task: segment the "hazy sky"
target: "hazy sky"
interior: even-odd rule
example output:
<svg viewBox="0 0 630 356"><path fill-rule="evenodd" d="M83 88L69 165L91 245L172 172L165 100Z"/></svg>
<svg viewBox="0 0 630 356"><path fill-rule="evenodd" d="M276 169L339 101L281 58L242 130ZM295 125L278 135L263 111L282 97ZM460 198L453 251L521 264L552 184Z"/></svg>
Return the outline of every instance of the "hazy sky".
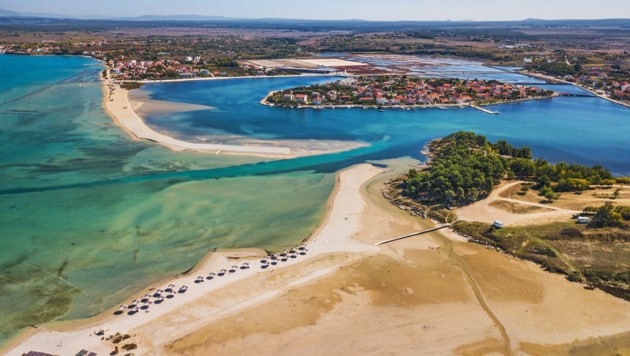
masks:
<svg viewBox="0 0 630 356"><path fill-rule="evenodd" d="M630 18L630 0L315 0L178 0L17 0L0 0L0 9L24 12L52 13L75 16L128 16L151 15L204 15L255 18L272 17L306 19L355 19L378 20L519 20L528 18L563 19Z"/></svg>

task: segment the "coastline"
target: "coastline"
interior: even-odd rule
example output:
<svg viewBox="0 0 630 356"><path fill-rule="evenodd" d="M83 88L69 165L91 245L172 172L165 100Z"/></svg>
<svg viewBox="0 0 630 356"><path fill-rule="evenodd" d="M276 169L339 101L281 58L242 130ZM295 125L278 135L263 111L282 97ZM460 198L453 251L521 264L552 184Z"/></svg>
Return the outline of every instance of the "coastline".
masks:
<svg viewBox="0 0 630 356"><path fill-rule="evenodd" d="M458 109L471 108L489 114L498 114L500 113L483 108L487 106L506 104L536 100L541 100L550 99L559 96L559 94L555 93L549 96L539 97L524 98L506 101L500 101L488 103L480 103L448 104L425 104L421 105L417 104L411 105L376 105L372 104L368 105L358 104L346 104L324 105L298 105L294 106L288 105L277 105L268 101L267 99L278 91L270 91L260 102L260 104L271 107L294 109L312 109L316 110L325 109L362 109L395 110L437 109Z"/></svg>
<svg viewBox="0 0 630 356"><path fill-rule="evenodd" d="M160 305L154 304L151 313L141 313L132 316L124 315L112 315L118 308L113 308L89 319L64 322L52 322L46 325L33 327L22 332L1 349L0 353L8 355L21 355L32 350L44 350L58 354L73 354L84 348L102 354L108 354L113 347L107 341L100 338L95 331L102 330L111 335L116 332L131 333L136 329L158 322L163 317L172 313L185 313L188 305L209 297L217 291L227 291L232 286L240 282L245 284L252 279L271 276L277 270L279 272L308 261L318 261L316 270L311 271L294 282L295 286L314 280L324 275L334 272L335 268L346 262L344 258L334 258L339 254L353 254L359 256L374 254L378 249L371 244L357 241L352 238L361 228L360 217L367 204L359 192L359 186L376 176L382 174L385 170L369 164L362 164L343 170L337 174L335 187L329 198L326 211L321 223L305 241L304 246L308 252L304 257L291 259L282 265L272 268L262 268L255 262L267 253L257 249L242 249L211 252L187 273L170 278L149 287L129 298L127 304L159 288L164 289L173 284L190 286L190 290ZM282 294L285 285L254 298L247 298L239 303L231 305L232 310L226 307L211 310L202 318L196 315L197 323L219 318L230 312L236 311ZM196 275L206 274L246 262L252 266L247 269L240 269L222 279L217 279L201 284L195 283ZM179 324L178 329L192 332L196 329L187 324L186 328Z"/></svg>
<svg viewBox="0 0 630 356"><path fill-rule="evenodd" d="M255 156L270 158L290 158L344 151L366 146L366 143L327 140L311 141L287 140L275 140L263 141L251 139L245 139L249 144L239 145L189 142L177 139L155 131L149 127L133 108L143 108L140 110L146 111L144 106L152 101L143 103L137 100L133 102L129 100L128 90L121 88L119 84L115 84L111 79L101 79L103 95L103 109L116 125L136 140L144 140L165 146L175 151L193 151L216 154L231 154ZM192 104L170 103L188 111L193 110L207 110L212 108Z"/></svg>
<svg viewBox="0 0 630 356"><path fill-rule="evenodd" d="M619 105L630 108L630 103L626 103L611 98L606 95L598 93L592 89L584 86L577 83L568 81L551 76L543 74L531 72L532 71L523 70L519 72L524 75L543 80L550 84L563 84L572 85L576 87L589 92L595 96L613 103Z"/></svg>
<svg viewBox="0 0 630 356"><path fill-rule="evenodd" d="M264 269L258 260L266 253L257 249L222 251L208 254L191 272L156 283L128 301L171 284L191 286L188 291L160 305L152 304L149 313L113 316L114 308L88 320L44 325L26 331L3 351L8 355L20 355L31 350L51 352L57 354L73 354L82 348L106 355L116 346L106 339L118 333L131 335L129 341L138 345L138 354L212 354L245 351L262 355L302 352L315 353L326 350L340 355L354 350L361 353L385 347L392 352L420 350L434 354L461 352L539 352L585 343L593 345L624 343L630 333L630 304L597 290L588 291L558 275L544 271L536 265L470 243L451 232L433 233L376 247L376 241L425 228L431 222L416 218L388 203L381 194L382 184L394 174L405 169L411 163L396 161L386 169L367 164L357 165L339 172L322 221L303 245L308 251L306 255ZM195 276L249 262L251 268L201 283L195 283Z"/></svg>

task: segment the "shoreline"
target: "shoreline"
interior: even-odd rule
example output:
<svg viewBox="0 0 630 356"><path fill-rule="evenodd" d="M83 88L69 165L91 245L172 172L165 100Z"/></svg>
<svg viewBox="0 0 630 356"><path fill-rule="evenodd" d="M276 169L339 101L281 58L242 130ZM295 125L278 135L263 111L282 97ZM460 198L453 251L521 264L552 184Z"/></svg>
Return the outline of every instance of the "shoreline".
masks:
<svg viewBox="0 0 630 356"><path fill-rule="evenodd" d="M448 104L408 105L386 105L382 106L378 105L345 104L341 105L299 105L295 106L285 105L277 105L273 103L269 103L267 100L268 97L278 91L272 91L264 98L260 102L261 105L286 109L311 109L315 110L326 109L359 109L372 110L376 109L384 111L387 110L401 110L406 111L420 109L425 109L429 110L434 109L461 109L470 108L481 111L488 114L499 114L500 112L491 111L483 107L490 106L507 104L537 100L542 100L551 99L560 95L556 94L545 97L536 97L519 99L507 101L502 101L491 103L475 104L477 103L455 104Z"/></svg>
<svg viewBox="0 0 630 356"><path fill-rule="evenodd" d="M562 84L571 85L586 91L594 95L595 96L613 103L630 109L630 103L627 103L616 100L609 97L607 95L598 93L594 90L574 82L572 82L557 78L552 76L539 73L535 73L530 71L522 70L518 73L531 77L543 80L548 84Z"/></svg>
<svg viewBox="0 0 630 356"><path fill-rule="evenodd" d="M155 131L149 127L134 109L142 101L131 102L128 95L129 91L120 87L110 79L101 79L103 95L102 105L105 113L112 119L114 123L136 140L144 140L165 146L175 151L192 151L216 154L232 154L254 156L269 158L292 158L344 151L367 146L367 143L326 140L312 141L301 141L297 140L291 141L263 141L251 139L246 140L257 143L254 145L238 145L211 143L199 143L180 140ZM177 103L173 105L181 105L186 111L207 109L197 105ZM148 101L139 106L151 103Z"/></svg>
<svg viewBox="0 0 630 356"><path fill-rule="evenodd" d="M179 274L148 286L127 300L127 304L140 299L144 295L174 284L189 286L189 290L162 304L153 304L151 313L138 313L138 315L113 315L117 307L105 311L94 317L81 320L51 322L45 325L31 327L14 337L0 352L7 355L20 355L33 350L51 352L55 354L73 354L82 349L88 349L99 354L108 354L113 347L94 332L101 329L108 335L112 335L116 332L132 334L133 330L151 324L167 314L185 311L186 305L205 298L214 292L226 290L236 283L289 269L306 262L320 259L339 254L353 254L357 256L373 255L379 249L371 244L357 241L352 237L361 230L360 217L367 204L360 193L360 187L368 181L385 172L385 169L368 164L361 164L343 170L337 174L335 186L328 200L326 211L322 220L302 245L308 251L306 255L290 259L285 263L272 267L260 267L256 262L265 251L257 249L241 249L210 252L192 269L183 274ZM227 274L223 279L216 277L211 281L196 284L197 274L206 274L238 264L243 265L248 262L251 266L246 269L239 268L236 272ZM308 274L293 283L297 286L334 272L338 262ZM281 289L238 304L238 310L277 296L285 289ZM225 314L225 310L218 310L205 318L218 318Z"/></svg>
<svg viewBox="0 0 630 356"><path fill-rule="evenodd" d="M397 160L386 168L363 163L338 172L322 220L302 245L308 250L306 255L263 268L259 261L267 252L255 249L210 252L189 272L154 283L127 301L172 284L191 286L187 292L163 303L150 305L150 313L112 316L115 307L89 319L67 322L55 322L26 330L0 351L12 356L31 351L46 351L56 354L75 354L80 348L107 355L115 346L94 333L102 329L106 339L118 332L131 335L129 341L138 344L138 354L172 354L178 350L189 350L178 354L213 354L228 350L253 350L264 338L266 354L275 354L290 345L296 350L322 351L322 341L339 332L341 336L329 347L356 347L357 343L387 345L400 352L412 350L420 345L441 354L469 347L474 351L476 343L495 340L487 346L492 350L503 350L496 324L487 315L494 315L509 337L508 347L515 352L538 347L558 347L593 340L593 344L629 335L630 305L601 291L588 291L556 274L545 272L535 264L489 250L451 232L434 233L377 247L373 245L384 238L423 228L430 222L412 216L387 202L381 192L382 184L396 172L404 170L410 163ZM311 305L324 297L316 293L328 288L343 297L316 314L317 318L300 325L302 307L309 316ZM195 284L196 276L246 262L251 267ZM282 331L256 332L257 314L264 325L278 318L288 325ZM350 336L342 333L356 323L364 324L366 330ZM385 278L366 291L370 284L363 278L378 278ZM206 337L223 332L227 339ZM380 305L381 298L391 298L391 304ZM289 341L310 338L306 345Z"/></svg>

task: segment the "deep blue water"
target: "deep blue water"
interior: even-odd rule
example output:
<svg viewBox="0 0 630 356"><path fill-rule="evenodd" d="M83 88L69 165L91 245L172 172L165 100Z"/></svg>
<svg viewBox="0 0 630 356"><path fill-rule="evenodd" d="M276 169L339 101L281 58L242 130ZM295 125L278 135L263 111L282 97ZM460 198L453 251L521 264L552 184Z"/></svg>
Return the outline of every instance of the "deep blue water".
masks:
<svg viewBox="0 0 630 356"><path fill-rule="evenodd" d="M356 109L286 109L263 106L258 103L269 91L331 80L330 78L269 78L265 79L235 79L231 80L145 85L153 98L208 105L217 109L150 117L148 123L157 129L167 131L184 139L192 139L216 134L218 129L224 134L266 139L305 139L344 140L368 142L379 147L352 160L357 151L339 155L350 163L366 159L381 159L408 156L422 159L419 153L421 147L430 140L460 130L469 130L485 135L491 140L506 139L514 144L532 147L535 155L554 162L563 161L591 165L602 164L618 175L630 175L630 146L627 141L630 134L630 110L626 108L595 97L564 97L490 106L491 110L499 111L501 115L489 115L473 109L419 109L407 111L393 109L384 111ZM586 94L583 90L569 85L537 85L545 88L562 92ZM508 80L519 74L505 73ZM516 82L525 80L520 75Z"/></svg>

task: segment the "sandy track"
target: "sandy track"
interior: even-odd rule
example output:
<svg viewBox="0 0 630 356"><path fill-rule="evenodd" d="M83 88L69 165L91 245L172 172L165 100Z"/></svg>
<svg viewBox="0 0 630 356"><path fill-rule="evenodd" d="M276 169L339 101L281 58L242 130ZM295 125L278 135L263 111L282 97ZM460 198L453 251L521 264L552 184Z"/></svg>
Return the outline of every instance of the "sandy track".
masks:
<svg viewBox="0 0 630 356"><path fill-rule="evenodd" d="M519 226L535 224L543 224L564 219L569 219L574 215L582 211L565 209L543 204L527 202L515 199L501 197L501 193L523 182L517 181L503 185L496 189L485 199L464 207L458 208L457 213L459 219L469 221L476 221L488 223L498 220L507 225L512 225ZM548 210L543 212L534 212L526 214L514 214L490 205L498 201L504 201L522 205L539 207Z"/></svg>

